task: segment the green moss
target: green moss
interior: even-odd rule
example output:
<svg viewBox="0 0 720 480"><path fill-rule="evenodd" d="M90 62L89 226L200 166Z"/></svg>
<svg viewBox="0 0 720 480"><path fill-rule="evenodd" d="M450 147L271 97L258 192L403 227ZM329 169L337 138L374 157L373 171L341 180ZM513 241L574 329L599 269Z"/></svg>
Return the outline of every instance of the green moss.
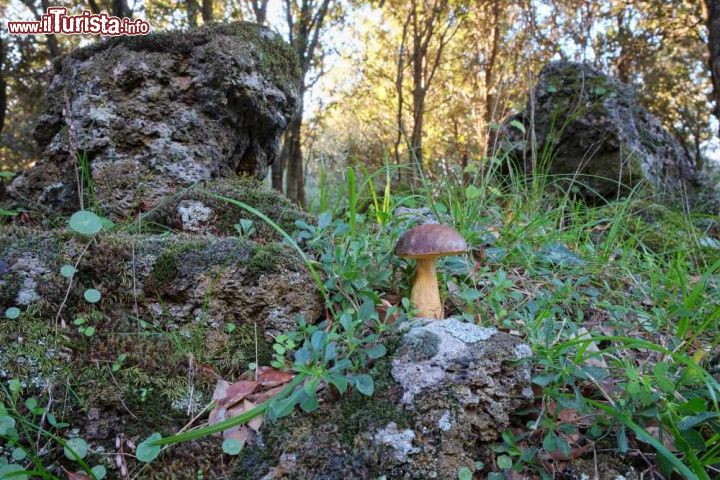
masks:
<svg viewBox="0 0 720 480"><path fill-rule="evenodd" d="M247 268L246 273L250 279L255 279L260 275L266 273L278 273L282 268L292 271L297 271L298 267L302 261L294 251L280 243L268 243L270 244L257 245L254 250L252 258Z"/></svg>
<svg viewBox="0 0 720 480"><path fill-rule="evenodd" d="M157 33L141 36L114 37L74 51L72 57L84 60L96 54L121 44L131 50L187 55L197 46L208 43L214 35L226 35L235 36L250 44L256 45L248 51L255 58L259 71L285 91L298 88L301 74L297 53L280 37L270 30L257 24L248 22L232 22L234 23L206 25L189 31L181 30ZM61 66L57 62L56 69Z"/></svg>
<svg viewBox="0 0 720 480"><path fill-rule="evenodd" d="M260 243L282 240L281 236L273 227L244 209L216 197L219 196L233 199L246 204L258 210L269 218L288 234L295 230L295 221L300 220L312 222L311 217L300 209L281 194L256 181L242 177L215 181L198 186L172 199L147 218L144 228L148 231L155 232L166 230L181 230L182 226L179 222L177 212L178 204L183 201L196 201L202 203L215 213L209 231L223 235L234 236L238 234L235 225L243 219L252 219L256 232L250 239Z"/></svg>
<svg viewBox="0 0 720 480"><path fill-rule="evenodd" d="M155 281L160 284L164 284L170 282L178 276L179 272L179 262L183 253L192 251L193 249L202 248L203 242L179 242L172 244L164 249L157 258L153 266L153 276Z"/></svg>
<svg viewBox="0 0 720 480"><path fill-rule="evenodd" d="M38 317L25 311L18 319L12 320L0 317L0 379L21 378L28 386L41 387L52 380L66 378L70 370L68 347L70 343L67 337L55 335L54 329L47 320Z"/></svg>

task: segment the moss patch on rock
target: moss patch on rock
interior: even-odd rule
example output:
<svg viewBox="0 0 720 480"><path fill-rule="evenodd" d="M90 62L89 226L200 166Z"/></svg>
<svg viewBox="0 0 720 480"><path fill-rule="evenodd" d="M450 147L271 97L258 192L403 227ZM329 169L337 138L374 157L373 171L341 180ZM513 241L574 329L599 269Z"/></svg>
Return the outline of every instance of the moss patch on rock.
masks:
<svg viewBox="0 0 720 480"><path fill-rule="evenodd" d="M292 233L295 229L295 221L300 220L311 222L311 216L300 209L281 194L269 188L260 182L244 177L237 177L232 179L216 181L206 185L198 185L168 200L159 208L145 217L143 229L149 231L160 232L168 230L181 231L185 228L178 213L178 207L183 202L192 201L201 204L212 211L212 219L202 226L204 232L219 235L238 235L237 225L244 219L251 220L255 231L250 238L254 241L261 243L281 240L281 236L271 225L240 207L217 197L226 197L246 204L260 211L287 233Z"/></svg>
<svg viewBox="0 0 720 480"><path fill-rule="evenodd" d="M73 58L85 60L100 52L122 45L130 50L154 52L169 54L189 55L194 47L208 43L216 35L224 35L236 37L257 47L250 50L261 73L286 89L297 88L300 75L300 68L297 53L277 34L271 30L258 24L249 22L234 22L226 24L215 24L203 26L187 31L154 32L143 36L112 37L88 46L77 49L71 54Z"/></svg>

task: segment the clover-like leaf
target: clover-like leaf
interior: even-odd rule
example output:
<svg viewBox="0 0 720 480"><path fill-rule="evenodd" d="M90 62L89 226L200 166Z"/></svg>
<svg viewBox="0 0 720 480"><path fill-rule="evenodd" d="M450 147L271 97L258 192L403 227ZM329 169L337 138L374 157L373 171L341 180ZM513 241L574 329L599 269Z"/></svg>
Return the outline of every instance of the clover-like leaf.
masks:
<svg viewBox="0 0 720 480"><path fill-rule="evenodd" d="M223 441L222 446L223 452L229 455L235 455L239 454L242 449L244 445L242 441L232 438L228 438Z"/></svg>
<svg viewBox="0 0 720 480"><path fill-rule="evenodd" d="M157 445L154 445L154 442L161 439L161 433L155 432L137 446L136 453L136 458L140 461L146 463L151 462L157 458L161 450L161 446Z"/></svg>
<svg viewBox="0 0 720 480"><path fill-rule="evenodd" d="M77 269L73 266L68 264L61 267L60 272L63 277L68 278L72 277L77 271Z"/></svg>
<svg viewBox="0 0 720 480"><path fill-rule="evenodd" d="M88 452L88 444L84 439L77 437L70 439L66 441L64 449L64 453L65 457L71 460L78 460L82 459L86 457Z"/></svg>
<svg viewBox="0 0 720 480"><path fill-rule="evenodd" d="M101 298L101 294L98 290L94 289L87 289L84 293L84 297L87 302L92 303L97 303Z"/></svg>
<svg viewBox="0 0 720 480"><path fill-rule="evenodd" d="M96 234L102 229L103 225L101 218L93 212L85 210L77 211L70 217L69 224L70 228L80 234L88 236Z"/></svg>

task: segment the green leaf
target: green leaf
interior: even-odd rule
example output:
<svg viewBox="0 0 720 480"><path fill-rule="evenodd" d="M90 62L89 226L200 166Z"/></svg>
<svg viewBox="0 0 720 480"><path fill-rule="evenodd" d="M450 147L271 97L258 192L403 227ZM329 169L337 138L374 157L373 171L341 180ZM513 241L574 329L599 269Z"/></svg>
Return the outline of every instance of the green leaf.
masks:
<svg viewBox="0 0 720 480"><path fill-rule="evenodd" d="M327 227L331 224L332 220L332 212L328 211L321 213L318 218L318 228L323 229Z"/></svg>
<svg viewBox="0 0 720 480"><path fill-rule="evenodd" d="M27 455L24 449L20 448L16 448L12 451L11 455L13 460L17 461L21 461L26 458Z"/></svg>
<svg viewBox="0 0 720 480"><path fill-rule="evenodd" d="M457 476L458 480L472 480L472 471L467 467L463 467L458 470L458 472Z"/></svg>
<svg viewBox="0 0 720 480"><path fill-rule="evenodd" d="M89 289L84 292L84 297L87 302L93 304L98 302L101 298L101 294L98 290L94 289Z"/></svg>
<svg viewBox="0 0 720 480"><path fill-rule="evenodd" d="M465 190L465 196L468 200L472 200L479 197L482 193L482 191L474 185L468 185L466 189Z"/></svg>
<svg viewBox="0 0 720 480"><path fill-rule="evenodd" d="M69 439L65 443L64 450L64 454L66 458L77 461L86 457L88 452L88 444L84 439L77 437Z"/></svg>
<svg viewBox="0 0 720 480"><path fill-rule="evenodd" d="M69 426L69 424L61 422L58 422L54 414L48 412L47 417L48 421L50 424L52 426L59 429L62 428Z"/></svg>
<svg viewBox="0 0 720 480"><path fill-rule="evenodd" d="M307 364L311 359L311 355L307 348L303 347L304 348L299 349L295 352L294 359L295 363L303 366Z"/></svg>
<svg viewBox="0 0 720 480"><path fill-rule="evenodd" d="M7 464L9 465L0 466L0 479L17 480L27 480L28 476L21 473L22 472L27 472L21 465L15 464Z"/></svg>
<svg viewBox="0 0 720 480"><path fill-rule="evenodd" d="M716 418L720 416L717 412L705 412L700 414L686 417L681 420L678 424L678 429L682 431L686 431L708 420Z"/></svg>
<svg viewBox="0 0 720 480"><path fill-rule="evenodd" d="M35 397L31 397L27 399L26 398L25 404L26 408L31 411L37 408L38 404L37 400Z"/></svg>
<svg viewBox="0 0 720 480"><path fill-rule="evenodd" d="M152 443L162 438L160 433L155 432L137 446L136 453L136 457L140 462L149 463L157 458L161 450L161 446Z"/></svg>
<svg viewBox="0 0 720 480"><path fill-rule="evenodd" d="M95 478L97 480L101 480L105 478L107 474L107 472L106 468L102 465L97 465L91 468L91 472Z"/></svg>
<svg viewBox="0 0 720 480"><path fill-rule="evenodd" d="M359 320L364 321L368 320L372 317L375 312L375 306L373 302L367 299L361 306L358 312L358 316Z"/></svg>
<svg viewBox="0 0 720 480"><path fill-rule="evenodd" d="M17 379L11 379L8 383L10 391L14 393L18 393L19 392L21 388L21 384L19 380Z"/></svg>
<svg viewBox="0 0 720 480"><path fill-rule="evenodd" d="M229 455L238 455L244 446L244 443L237 439L229 438L224 440L222 444L222 448L223 452Z"/></svg>
<svg viewBox="0 0 720 480"><path fill-rule="evenodd" d="M9 307L5 312L5 317L9 319L17 319L20 315L20 310L16 307Z"/></svg>
<svg viewBox="0 0 720 480"><path fill-rule="evenodd" d="M94 335L95 333L95 328L91 326L89 326L83 330L84 335L90 337Z"/></svg>
<svg viewBox="0 0 720 480"><path fill-rule="evenodd" d="M374 392L374 382L372 376L365 374L355 376L355 386L360 393L367 396L371 396Z"/></svg>
<svg viewBox="0 0 720 480"><path fill-rule="evenodd" d="M512 468L512 464L513 464L512 460L509 456L505 455L502 455L497 458L497 463L499 468L504 469L508 469Z"/></svg>
<svg viewBox="0 0 720 480"><path fill-rule="evenodd" d="M73 276L77 271L77 270L74 266L67 264L63 266L62 266L60 270L61 275L66 278L69 278Z"/></svg>
<svg viewBox="0 0 720 480"><path fill-rule="evenodd" d="M89 236L97 233L103 228L102 220L95 213L84 210L76 212L70 217L69 224L71 229L83 235Z"/></svg>
<svg viewBox="0 0 720 480"><path fill-rule="evenodd" d="M511 120L510 125L518 130L524 134L526 133L526 129L523 123L517 120Z"/></svg>
<svg viewBox="0 0 720 480"><path fill-rule="evenodd" d="M330 383L336 387L338 391L341 395L345 392L347 388L349 383L345 377L340 375L331 375L328 379Z"/></svg>
<svg viewBox="0 0 720 480"><path fill-rule="evenodd" d="M550 84L549 86L548 84L547 91L549 93L554 93L558 91L558 89L556 85Z"/></svg>
<svg viewBox="0 0 720 480"><path fill-rule="evenodd" d="M15 428L16 424L15 419L11 417L6 415L0 417L0 435L7 435L9 431Z"/></svg>
<svg viewBox="0 0 720 480"><path fill-rule="evenodd" d="M311 394L306 396L306 398L301 401L300 404L301 409L307 413L313 412L318 408L319 404L316 393L314 392Z"/></svg>
<svg viewBox="0 0 720 480"><path fill-rule="evenodd" d="M377 359L385 356L387 352L386 348L383 344L379 344L365 350L368 356L372 359Z"/></svg>

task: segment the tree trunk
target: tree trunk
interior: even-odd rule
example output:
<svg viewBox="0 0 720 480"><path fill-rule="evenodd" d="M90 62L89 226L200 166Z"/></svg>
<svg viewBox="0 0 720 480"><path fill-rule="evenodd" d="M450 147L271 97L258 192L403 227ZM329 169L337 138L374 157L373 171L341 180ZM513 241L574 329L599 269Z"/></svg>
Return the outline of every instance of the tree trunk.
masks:
<svg viewBox="0 0 720 480"><path fill-rule="evenodd" d="M213 6L213 0L202 0L202 17L205 24L211 23L214 21Z"/></svg>
<svg viewBox="0 0 720 480"><path fill-rule="evenodd" d="M252 7L256 18L256 22L261 25L264 25L266 20L268 0L252 0Z"/></svg>
<svg viewBox="0 0 720 480"><path fill-rule="evenodd" d="M713 87L712 99L715 105L713 111L714 116L720 120L720 0L705 0L707 11L708 45L709 51L709 66Z"/></svg>
<svg viewBox="0 0 720 480"><path fill-rule="evenodd" d="M4 69L5 65L6 53L5 44L1 36L0 39L0 135L3 129L6 111L7 103L7 97L6 92L7 84L4 77ZM2 182L0 180L0 185Z"/></svg>
<svg viewBox="0 0 720 480"><path fill-rule="evenodd" d="M186 4L187 18L189 26L193 28L197 26L197 22L199 6L196 0L186 0Z"/></svg>
<svg viewBox="0 0 720 480"><path fill-rule="evenodd" d="M289 134L287 130L283 135L282 147L280 153L276 158L272 165L271 181L273 189L281 193L284 192L283 184L285 167L288 163L287 159L289 154L288 152L289 142Z"/></svg>
<svg viewBox="0 0 720 480"><path fill-rule="evenodd" d="M426 57L420 46L420 40L416 35L412 61L413 69L413 127L410 142L410 163L416 165L417 171L417 179L422 178L423 166L423 161L422 140L423 132L425 92L423 69Z"/></svg>
<svg viewBox="0 0 720 480"><path fill-rule="evenodd" d="M113 15L121 18L125 17L132 18L132 12L128 5L127 0L112 0L112 13Z"/></svg>
<svg viewBox="0 0 720 480"><path fill-rule="evenodd" d="M302 111L291 123L287 134L288 148L286 184L286 194L289 199L299 205L303 206L305 202L304 175L301 141Z"/></svg>
<svg viewBox="0 0 720 480"><path fill-rule="evenodd" d="M52 34L46 35L47 40L47 44L51 60L59 56L61 52L56 36ZM49 0L41 0L41 7L45 13L50 6ZM33 12L38 20L40 17L37 12L33 11Z"/></svg>

